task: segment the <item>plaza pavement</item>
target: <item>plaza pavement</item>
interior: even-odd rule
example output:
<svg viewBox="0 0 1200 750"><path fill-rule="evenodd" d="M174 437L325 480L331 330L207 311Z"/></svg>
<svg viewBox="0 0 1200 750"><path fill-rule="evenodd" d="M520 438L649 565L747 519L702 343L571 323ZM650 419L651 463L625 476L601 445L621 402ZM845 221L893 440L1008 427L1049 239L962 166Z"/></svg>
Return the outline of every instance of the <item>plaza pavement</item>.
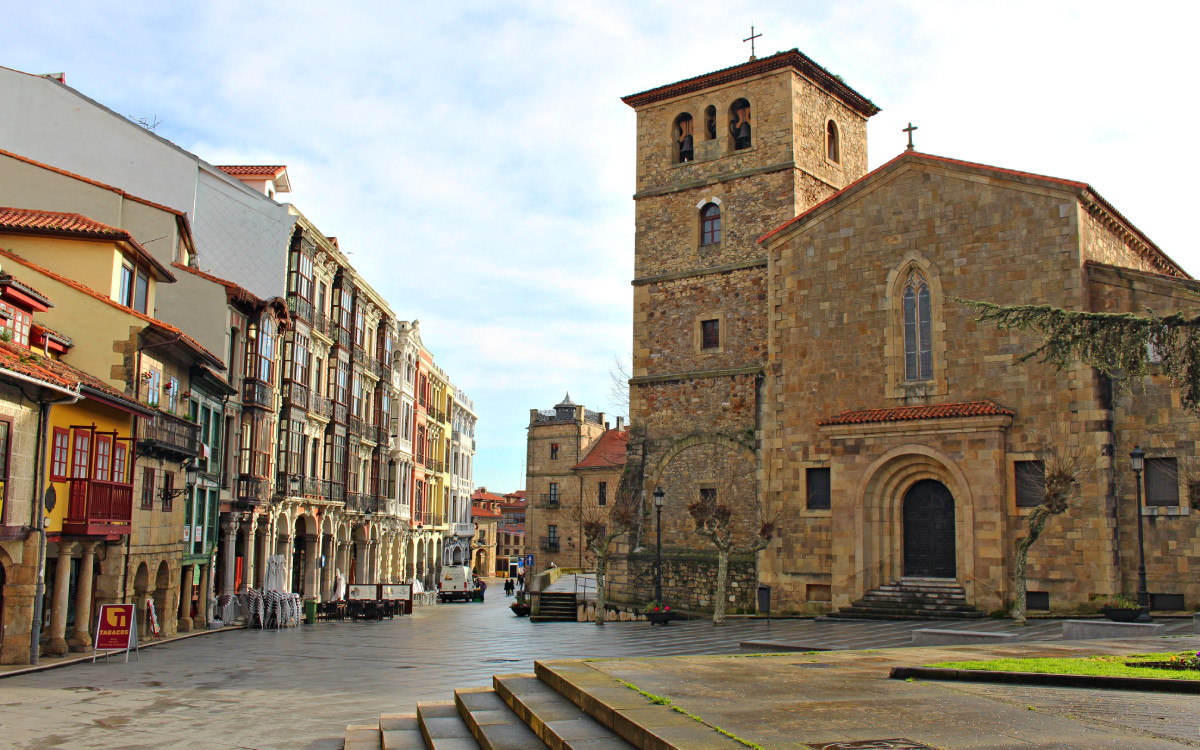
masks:
<svg viewBox="0 0 1200 750"><path fill-rule="evenodd" d="M0 679L0 748L88 748L192 750L212 748L340 748L346 725L377 719L379 713L411 711L418 701L448 699L454 688L490 686L492 674L532 671L534 660L623 657L622 665L667 665L663 660L638 661L630 658L741 653L741 641L779 641L805 648L879 648L910 643L912 629L930 623L877 623L798 620L739 620L717 629L704 619L655 628L644 622L611 623L601 628L587 623L534 623L512 616L498 584L491 586L483 604L462 603L417 608L413 616L375 623L325 623L284 631L230 630L164 644L141 652L140 662L80 664ZM1042 622L1022 632L1041 642L1053 638L1059 623ZM756 694L731 702L728 694L723 701L728 708L763 713ZM782 661L782 674L835 674L836 668L786 668L801 658ZM723 660L731 664L764 665L781 656ZM768 690L781 696L795 685L784 677ZM951 694L1002 689L958 687L936 688ZM1004 628L1004 621L985 621L969 627ZM859 692L852 700L865 705L873 696ZM1148 709L1153 714L1163 697L1155 695ZM934 627L963 627L963 623L938 623ZM1162 710L1186 720L1190 713ZM653 685L640 670L636 679Z"/></svg>

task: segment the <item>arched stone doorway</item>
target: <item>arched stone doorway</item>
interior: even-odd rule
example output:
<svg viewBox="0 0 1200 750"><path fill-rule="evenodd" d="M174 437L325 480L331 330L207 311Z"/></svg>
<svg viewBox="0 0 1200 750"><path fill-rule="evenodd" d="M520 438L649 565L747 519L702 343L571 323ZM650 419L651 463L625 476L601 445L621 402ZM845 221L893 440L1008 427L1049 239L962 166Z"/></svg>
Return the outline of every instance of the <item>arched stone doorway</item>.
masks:
<svg viewBox="0 0 1200 750"><path fill-rule="evenodd" d="M456 545L452 550L451 555L451 565L458 566L462 565L462 548Z"/></svg>
<svg viewBox="0 0 1200 750"><path fill-rule="evenodd" d="M953 496L943 483L933 479L922 479L911 486L905 494L903 502L903 573L905 577L956 578L955 510Z"/></svg>
<svg viewBox="0 0 1200 750"><path fill-rule="evenodd" d="M173 613L171 602L172 587L170 580L170 567L165 560L158 565L154 595L155 612L161 635L168 635L173 634L174 628L167 628Z"/></svg>

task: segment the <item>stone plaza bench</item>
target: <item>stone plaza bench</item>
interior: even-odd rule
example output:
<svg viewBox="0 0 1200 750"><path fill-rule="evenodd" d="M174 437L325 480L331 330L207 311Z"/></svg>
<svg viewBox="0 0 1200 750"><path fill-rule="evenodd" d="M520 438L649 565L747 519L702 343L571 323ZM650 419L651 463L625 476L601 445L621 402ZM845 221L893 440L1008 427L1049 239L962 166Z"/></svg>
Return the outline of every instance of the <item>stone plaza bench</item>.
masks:
<svg viewBox="0 0 1200 750"><path fill-rule="evenodd" d="M912 632L912 646L941 646L964 645L986 643L999 643L1014 642L1018 640L1018 634L1014 633L940 629L917 629Z"/></svg>
<svg viewBox="0 0 1200 750"><path fill-rule="evenodd" d="M1145 637L1161 636L1165 634L1166 626L1160 623L1130 623L1114 622L1106 620L1067 620L1062 623L1063 640L1090 640L1116 638Z"/></svg>

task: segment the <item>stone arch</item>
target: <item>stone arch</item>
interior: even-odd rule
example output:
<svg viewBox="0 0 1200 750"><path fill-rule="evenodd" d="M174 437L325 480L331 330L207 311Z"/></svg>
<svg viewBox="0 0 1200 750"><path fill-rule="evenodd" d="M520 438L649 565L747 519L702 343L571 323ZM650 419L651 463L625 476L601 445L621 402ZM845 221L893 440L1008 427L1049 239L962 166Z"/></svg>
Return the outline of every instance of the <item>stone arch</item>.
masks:
<svg viewBox="0 0 1200 750"><path fill-rule="evenodd" d="M156 614L162 635L170 634L167 624L175 620L175 613L172 602L172 595L174 588L171 584L171 573L170 564L165 560L161 560L156 569L153 599L155 604Z"/></svg>
<svg viewBox="0 0 1200 750"><path fill-rule="evenodd" d="M908 444L893 448L874 461L863 473L855 490L854 501L849 503L855 510L855 528L859 529L858 548L863 556L853 566L864 571L852 584L856 596L902 576L903 534L902 502L906 492L919 481L929 479L941 482L950 492L954 500L956 541L956 567L958 580L967 590L968 602L974 599L974 535L970 532L974 527L974 499L965 474L955 461L941 451L926 445Z"/></svg>
<svg viewBox="0 0 1200 750"><path fill-rule="evenodd" d="M646 474L646 480L643 485L645 493L652 493L659 482L665 469L676 456L691 447L703 445L714 445L726 447L736 452L745 454L748 459L755 460L756 456L753 445L725 434L717 433L703 433L686 437L675 442L660 457Z"/></svg>

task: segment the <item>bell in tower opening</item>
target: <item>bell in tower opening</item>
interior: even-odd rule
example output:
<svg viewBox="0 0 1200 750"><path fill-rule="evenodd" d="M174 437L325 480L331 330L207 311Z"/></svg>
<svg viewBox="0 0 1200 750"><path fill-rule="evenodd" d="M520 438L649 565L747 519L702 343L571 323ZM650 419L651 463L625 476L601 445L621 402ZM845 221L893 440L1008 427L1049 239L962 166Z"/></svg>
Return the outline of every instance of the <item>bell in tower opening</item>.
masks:
<svg viewBox="0 0 1200 750"><path fill-rule="evenodd" d="M734 150L749 148L751 144L750 105L745 99L738 99L731 107L730 132L734 139Z"/></svg>
<svg viewBox="0 0 1200 750"><path fill-rule="evenodd" d="M676 120L675 135L678 146L678 162L685 162L693 160L694 151L693 148L693 138L692 117L686 113L679 116Z"/></svg>

